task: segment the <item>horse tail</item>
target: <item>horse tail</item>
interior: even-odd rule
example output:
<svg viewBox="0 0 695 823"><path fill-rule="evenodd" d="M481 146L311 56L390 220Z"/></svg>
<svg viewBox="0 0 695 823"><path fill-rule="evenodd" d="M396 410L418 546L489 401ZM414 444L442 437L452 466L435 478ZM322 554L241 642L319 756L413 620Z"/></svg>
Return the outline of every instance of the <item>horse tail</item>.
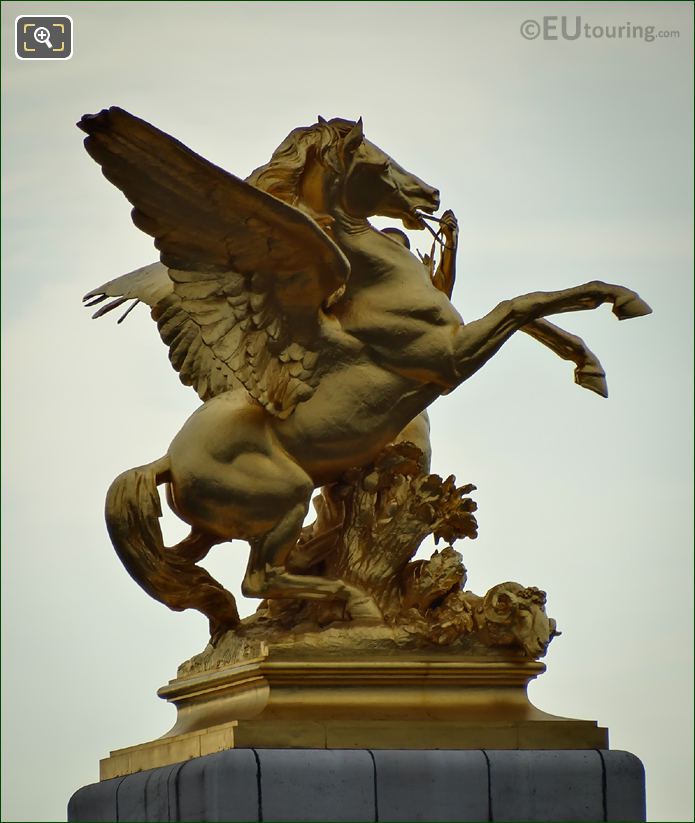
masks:
<svg viewBox="0 0 695 823"><path fill-rule="evenodd" d="M149 464L126 471L116 478L106 494L105 515L108 532L119 558L130 575L150 596L174 610L181 611L187 608L196 608L208 617L213 638L240 622L234 597L206 571L195 564L218 540L211 535L195 534L170 549L165 546L159 521L162 515L161 504L157 486L170 480L170 465L168 455ZM192 556L191 546L199 550Z"/></svg>

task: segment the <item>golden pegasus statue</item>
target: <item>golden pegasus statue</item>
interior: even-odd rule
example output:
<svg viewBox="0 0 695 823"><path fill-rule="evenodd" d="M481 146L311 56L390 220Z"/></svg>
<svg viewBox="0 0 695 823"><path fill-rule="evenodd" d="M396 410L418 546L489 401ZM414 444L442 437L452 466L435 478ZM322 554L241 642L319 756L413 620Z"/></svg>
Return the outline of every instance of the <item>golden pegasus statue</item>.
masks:
<svg viewBox="0 0 695 823"><path fill-rule="evenodd" d="M381 482L368 468L391 448L407 463L409 443L428 456L427 406L474 375L518 330L531 335L563 359L574 361L577 384L606 396L602 366L583 341L543 319L559 313L589 310L609 302L618 319L639 318L652 310L633 290L599 281L548 293L534 292L505 300L481 318L465 324L450 301L459 228L451 211L435 219L440 192L406 170L364 136L362 122L336 118L293 130L267 162L244 180L220 169L157 128L117 107L80 119L87 151L131 203L134 225L154 238L161 260L89 291L88 305L112 298L95 317L127 301L147 303L182 383L194 388L202 401L159 460L120 474L107 493L106 516L110 537L126 569L148 594L176 610L195 607L209 618L213 640L240 625L234 597L197 564L215 544L236 539L249 541L250 556L242 587L244 595L275 601L339 603L343 620L379 624L388 613L388 601L349 580L349 564L299 560L303 549L323 539L302 529L314 489L323 486L324 537L343 516L332 491L349 472L359 472L363 491ZM410 252L405 235L396 229L377 230L368 219L378 214L399 220L409 229L425 229L429 220L438 219L443 250L438 268ZM487 608L493 622L513 603L545 603L542 591L508 585L484 601L449 601L471 622ZM169 505L191 528L190 535L173 547L165 547L160 527L159 484L166 484ZM415 603L427 571L415 563L400 590ZM436 492L461 501L463 492L443 483ZM459 518L458 535L474 536L474 528Z"/></svg>

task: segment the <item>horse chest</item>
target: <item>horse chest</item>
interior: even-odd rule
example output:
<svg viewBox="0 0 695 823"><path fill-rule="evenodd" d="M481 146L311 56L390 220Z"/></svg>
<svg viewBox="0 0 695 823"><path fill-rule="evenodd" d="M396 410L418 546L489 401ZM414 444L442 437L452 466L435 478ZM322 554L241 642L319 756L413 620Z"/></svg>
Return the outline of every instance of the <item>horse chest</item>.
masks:
<svg viewBox="0 0 695 823"><path fill-rule="evenodd" d="M384 370L423 384L428 383L448 384L451 379L451 346L455 331L463 321L446 297L428 283L411 282L396 289L392 285L378 284L361 292L358 299L352 302L345 317L341 318L344 329L363 344L372 363Z"/></svg>
<svg viewBox="0 0 695 823"><path fill-rule="evenodd" d="M340 321L345 330L362 340L390 342L400 345L405 339L418 337L449 324L459 325L461 320L447 299L431 285L405 281L401 283L380 283L364 289L349 302Z"/></svg>

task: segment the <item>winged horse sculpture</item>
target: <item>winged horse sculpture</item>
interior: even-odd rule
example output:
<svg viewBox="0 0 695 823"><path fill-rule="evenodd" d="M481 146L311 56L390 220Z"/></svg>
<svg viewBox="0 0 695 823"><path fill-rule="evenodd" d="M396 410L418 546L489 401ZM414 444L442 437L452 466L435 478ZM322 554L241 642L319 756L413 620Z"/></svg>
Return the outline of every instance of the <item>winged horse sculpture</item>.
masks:
<svg viewBox="0 0 695 823"><path fill-rule="evenodd" d="M117 107L80 119L87 151L132 204L134 225L154 238L161 261L111 281L87 294L88 305L114 297L96 316L129 300L147 303L182 383L193 387L202 401L159 460L121 474L110 487L105 505L109 535L126 569L145 591L173 609L197 608L209 618L213 639L240 622L233 596L197 564L215 544L234 539L249 541L250 557L242 586L244 595L261 598L329 598L341 600L350 619L380 621L380 612L370 595L341 580L288 572L286 562L299 537L314 488L335 482L348 468L367 465L439 396L452 391L476 372L519 330L531 334L560 356L574 361L576 382L603 395L606 390L601 364L580 340L542 319L551 314L594 309L607 301L620 320L649 314L651 309L633 290L597 281L555 292L536 292L505 300L483 317L465 325L449 299L451 279L445 288L394 235L376 230L367 219L378 214L401 220L407 228L425 228L424 220L439 208L439 191L405 170L364 136L362 123L336 118L293 130L267 163L242 180L203 159L175 139ZM168 505L192 528L189 536L175 546L165 548L160 527L159 484L167 484ZM450 259L455 250L455 218L443 219Z"/></svg>

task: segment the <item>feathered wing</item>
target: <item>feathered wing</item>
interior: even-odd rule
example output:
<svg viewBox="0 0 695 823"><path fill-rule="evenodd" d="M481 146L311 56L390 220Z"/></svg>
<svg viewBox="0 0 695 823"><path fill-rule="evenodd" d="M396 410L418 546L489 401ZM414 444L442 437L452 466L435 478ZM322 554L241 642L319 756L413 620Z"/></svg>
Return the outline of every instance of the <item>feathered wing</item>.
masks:
<svg viewBox="0 0 695 823"><path fill-rule="evenodd" d="M135 301L118 321L120 323L138 302L143 302L152 307L172 293L174 286L173 282L169 276L168 270L161 262L156 262L116 278L88 292L83 298L86 306L93 306L101 303L109 297L115 298L100 308L93 314L93 318L97 318L129 301Z"/></svg>
<svg viewBox="0 0 695 823"><path fill-rule="evenodd" d="M103 303L109 297L114 298L103 305L91 316L96 319L130 301L132 303L117 322L122 322L132 309L141 301L151 307L154 320L165 314L162 325L166 323L164 342L170 346L170 359L184 385L192 385L201 398L205 399L240 385L232 369L216 356L212 347L205 345L201 335L201 328L180 305L181 301L174 292L175 283L170 276L169 269L159 261L116 278L92 290L83 297L86 307Z"/></svg>
<svg viewBox="0 0 695 823"><path fill-rule="evenodd" d="M91 292L87 297L130 297L149 303L172 362L184 383L193 386L204 401L241 381L252 396L278 417L287 417L297 404L311 396L320 376L318 357L324 303L345 284L350 268L344 255L309 216L218 168L160 130L116 107L84 118L77 125L88 134L84 144L105 175L132 202L134 224L153 237L172 287L168 285L160 270L139 270Z"/></svg>

